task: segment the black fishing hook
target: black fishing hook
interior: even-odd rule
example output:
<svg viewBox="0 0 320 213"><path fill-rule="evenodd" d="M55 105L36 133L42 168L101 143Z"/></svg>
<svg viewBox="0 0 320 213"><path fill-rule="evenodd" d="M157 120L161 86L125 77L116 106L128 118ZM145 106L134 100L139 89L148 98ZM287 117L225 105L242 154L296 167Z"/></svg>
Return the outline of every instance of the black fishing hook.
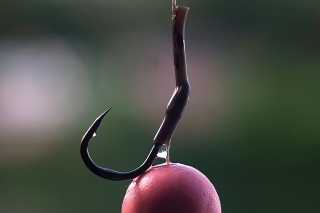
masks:
<svg viewBox="0 0 320 213"><path fill-rule="evenodd" d="M176 87L172 96L167 106L165 117L154 139L154 144L146 160L137 168L128 172L121 172L107 168L100 167L94 163L89 154L88 149L88 144L92 137L96 136L97 131L105 115L109 112L111 108L102 113L93 123L89 128L83 137L80 147L80 152L85 165L95 174L103 178L116 181L132 179L142 174L151 166L157 155L162 145L166 145L168 154L172 136L179 121L182 115L182 113L189 97L190 86L188 81L186 65L185 47L184 40L184 29L188 8L184 7L179 7L175 5L175 1L173 1L173 43L174 61L175 71ZM167 154L167 162L169 162L169 155Z"/></svg>

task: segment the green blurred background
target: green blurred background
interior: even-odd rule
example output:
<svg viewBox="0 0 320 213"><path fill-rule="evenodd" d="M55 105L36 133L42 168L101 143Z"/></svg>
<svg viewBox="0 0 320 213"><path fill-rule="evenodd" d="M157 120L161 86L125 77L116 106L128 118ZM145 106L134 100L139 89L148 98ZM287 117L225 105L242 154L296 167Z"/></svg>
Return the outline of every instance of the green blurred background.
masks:
<svg viewBox="0 0 320 213"><path fill-rule="evenodd" d="M120 212L123 197L130 181L120 182L107 181L91 173L82 162L79 151L80 140L95 118L107 108L113 107L101 126L98 137L91 142L90 153L97 164L124 171L135 168L144 160L151 147L153 138L163 118L166 105L174 89L174 79L171 40L171 1L152 1L140 0L132 1L98 0L87 1L73 0L60 1L56 0L0 1L0 213L62 212L75 213L102 212ZM177 3L190 7L186 28L186 42L189 77L192 88L189 102L172 141L171 161L190 165L204 173L211 181L219 192L223 213L298 213L302 212L317 213L320 209L320 1L310 0L271 0L267 1L239 0L196 1L182 0ZM159 158L156 163L164 162Z"/></svg>

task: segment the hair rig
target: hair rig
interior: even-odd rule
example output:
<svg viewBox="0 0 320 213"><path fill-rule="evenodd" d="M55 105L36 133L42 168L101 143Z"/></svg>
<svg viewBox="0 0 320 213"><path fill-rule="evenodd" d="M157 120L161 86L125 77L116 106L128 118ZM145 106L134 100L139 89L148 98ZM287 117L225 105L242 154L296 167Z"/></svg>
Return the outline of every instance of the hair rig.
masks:
<svg viewBox="0 0 320 213"><path fill-rule="evenodd" d="M95 164L89 155L88 146L91 139L95 136L100 125L105 115L109 112L111 108L102 113L92 124L84 135L81 142L80 151L82 158L86 166L95 174L103 178L116 181L133 179L146 171L151 166L157 155L161 147L165 144L167 152L167 162L169 162L169 151L171 139L178 123L182 115L185 106L189 98L190 86L188 80L185 49L184 31L186 18L189 8L176 6L175 0L172 1L172 20L173 50L176 86L172 96L167 106L164 119L158 131L153 139L154 143L149 154L144 162L137 168L128 172L120 172L112 169L101 167Z"/></svg>

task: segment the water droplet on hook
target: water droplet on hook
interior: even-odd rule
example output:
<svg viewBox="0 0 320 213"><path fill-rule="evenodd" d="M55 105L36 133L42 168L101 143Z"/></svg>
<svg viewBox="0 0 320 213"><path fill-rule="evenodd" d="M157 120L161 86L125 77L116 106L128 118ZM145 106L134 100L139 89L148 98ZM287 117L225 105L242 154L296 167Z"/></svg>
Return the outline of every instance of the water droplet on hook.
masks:
<svg viewBox="0 0 320 213"><path fill-rule="evenodd" d="M160 148L158 152L157 157L165 159L167 158L167 147L164 143Z"/></svg>

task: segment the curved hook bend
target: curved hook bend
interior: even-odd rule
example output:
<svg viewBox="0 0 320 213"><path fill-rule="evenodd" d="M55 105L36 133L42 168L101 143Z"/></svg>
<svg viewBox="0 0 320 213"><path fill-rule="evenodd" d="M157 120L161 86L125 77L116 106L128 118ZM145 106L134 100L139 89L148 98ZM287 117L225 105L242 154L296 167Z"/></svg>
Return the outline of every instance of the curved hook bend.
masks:
<svg viewBox="0 0 320 213"><path fill-rule="evenodd" d="M95 174L103 178L116 181L126 180L133 179L143 173L150 167L157 156L157 154L162 144L160 143L155 143L152 148L148 156L142 165L135 169L131 171L127 172L121 172L114 170L106 168L101 167L95 164L91 158L88 150L88 146L91 138L95 137L98 129L105 115L109 112L111 108L102 113L93 123L89 128L83 137L80 147L81 156L86 166Z"/></svg>

